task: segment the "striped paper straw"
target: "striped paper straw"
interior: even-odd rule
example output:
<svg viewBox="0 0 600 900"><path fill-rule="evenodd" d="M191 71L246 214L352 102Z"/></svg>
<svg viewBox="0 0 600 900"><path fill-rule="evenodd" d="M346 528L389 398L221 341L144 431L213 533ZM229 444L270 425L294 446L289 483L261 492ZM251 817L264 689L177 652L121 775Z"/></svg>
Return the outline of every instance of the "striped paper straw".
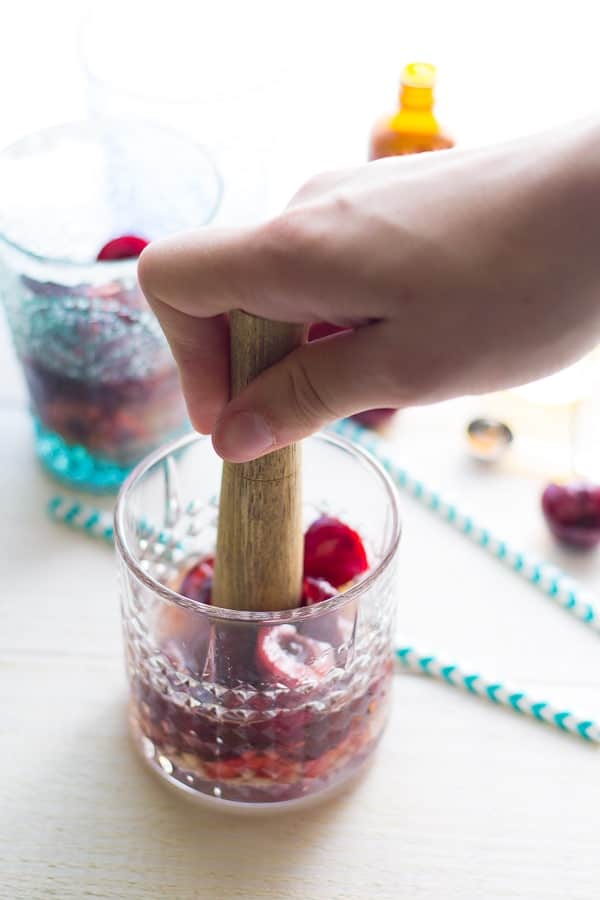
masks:
<svg viewBox="0 0 600 900"><path fill-rule="evenodd" d="M547 561L536 559L522 549L517 549L508 541L494 534L440 492L413 475L394 459L395 449L371 431L346 418L331 426L331 431L347 438L369 451L388 472L398 487L403 489L478 546L533 585L564 609L597 632L600 632L600 614L594 604L598 600L565 572Z"/></svg>
<svg viewBox="0 0 600 900"><path fill-rule="evenodd" d="M86 533L93 537L102 539L111 544L114 537L112 514L80 502L70 500L63 496L58 495L51 498L47 506L48 514L53 520L67 525L75 529Z"/></svg>
<svg viewBox="0 0 600 900"><path fill-rule="evenodd" d="M53 520L67 525L72 528L112 543L114 538L113 514L76 500L71 500L61 495L55 495L49 502L47 507L48 513ZM157 558L167 558L174 562L182 556L183 545L180 539L169 529L159 529L143 517L137 524L139 547L143 554Z"/></svg>
<svg viewBox="0 0 600 900"><path fill-rule="evenodd" d="M428 675L454 687L547 724L593 743L600 743L600 726L590 719L583 719L566 710L555 707L550 702L533 699L525 692L510 688L500 681L490 681L478 672L471 672L431 654L425 654L411 646L402 646L396 650L396 657L403 666L411 671Z"/></svg>
<svg viewBox="0 0 600 900"><path fill-rule="evenodd" d="M490 701L577 735L591 742L600 742L600 728L593 721L577 718L570 712L558 709L547 702L533 701L523 692L511 691L500 682L489 682L477 673L468 673L455 664L444 663L434 656L420 653L411 646L404 646L396 649L396 656L405 668L432 676ZM48 502L48 513L53 520L109 543L113 542L114 535L111 514L88 505L62 496L55 496ZM170 530L158 529L145 520L138 522L141 549L157 560L169 554L182 554L182 545Z"/></svg>

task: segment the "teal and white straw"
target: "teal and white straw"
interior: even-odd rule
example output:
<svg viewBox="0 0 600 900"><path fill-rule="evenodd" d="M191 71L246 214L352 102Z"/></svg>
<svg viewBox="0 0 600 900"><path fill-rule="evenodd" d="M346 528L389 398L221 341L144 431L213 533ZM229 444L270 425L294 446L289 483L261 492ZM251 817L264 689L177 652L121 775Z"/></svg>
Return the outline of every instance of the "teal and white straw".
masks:
<svg viewBox="0 0 600 900"><path fill-rule="evenodd" d="M96 538L102 539L108 543L113 543L114 538L113 517L112 513L101 510L85 503L67 498L61 495L56 495L49 500L47 507L49 516L54 520ZM175 562L183 558L183 544L171 529L159 529L145 519L140 519L137 524L137 534L139 546L142 555L149 555L156 559L162 558Z"/></svg>
<svg viewBox="0 0 600 900"><path fill-rule="evenodd" d="M590 602L583 598L583 590L574 580L548 563L531 561L525 553L517 551L504 541L500 541L437 493L412 476L395 462L382 440L365 429L345 421L334 426L334 431L352 438L376 456L399 486L403 487L497 558L505 563L568 610L599 631L598 617ZM509 688L501 681L490 681L477 672L471 672L431 654L426 654L409 645L396 649L396 657L404 668L434 677L454 687L594 743L600 743L600 726L590 719L581 718L548 702L531 698L527 693ZM111 514L83 503L56 495L48 504L48 512L52 519L108 543L112 543L114 536ZM154 559L167 559L174 563L184 557L183 545L170 529L158 529L144 519L138 523L138 538L142 553Z"/></svg>
<svg viewBox="0 0 600 900"><path fill-rule="evenodd" d="M53 520L69 526L74 529L88 534L93 537L101 539L109 543L113 542L114 535L112 514L80 502L69 499L63 496L58 495L51 498L47 506L48 514Z"/></svg>
<svg viewBox="0 0 600 900"><path fill-rule="evenodd" d="M597 600L570 576L559 568L545 561L534 558L524 550L515 548L510 542L496 535L440 492L412 474L395 460L395 449L373 432L347 419L331 425L331 431L347 438L370 452L388 472L395 484L420 502L494 558L508 567L549 597L554 602L597 632L600 632L600 611L594 605Z"/></svg>
<svg viewBox="0 0 600 900"><path fill-rule="evenodd" d="M447 684L498 705L500 705L593 743L600 743L600 726L591 719L578 717L570 711L558 708L545 700L534 699L525 692L509 687L502 682L489 680L479 673L463 669L457 664L440 658L431 654L425 654L411 646L402 646L396 650L396 656L401 665L408 670L430 676Z"/></svg>

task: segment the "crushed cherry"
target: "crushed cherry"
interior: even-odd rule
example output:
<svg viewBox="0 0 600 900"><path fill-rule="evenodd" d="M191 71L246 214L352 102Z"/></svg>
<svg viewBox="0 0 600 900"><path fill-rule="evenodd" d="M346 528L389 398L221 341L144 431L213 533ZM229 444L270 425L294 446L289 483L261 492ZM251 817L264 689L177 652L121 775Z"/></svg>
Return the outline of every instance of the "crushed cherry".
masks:
<svg viewBox="0 0 600 900"><path fill-rule="evenodd" d="M138 257L144 248L148 245L149 241L137 235L123 235L110 240L102 247L97 256L97 261L111 261Z"/></svg>
<svg viewBox="0 0 600 900"><path fill-rule="evenodd" d="M258 674L289 686L301 684L306 679L316 683L332 667L335 655L334 648L339 648L348 637L341 616L334 610L313 620L300 621L297 627L289 624L262 628L257 639L252 628L245 629L240 623L221 623L215 628L213 641L215 674L220 682L230 684L236 681L252 681ZM324 516L312 523L305 536L305 568L300 603L301 607L316 605L336 595L340 587L352 581L368 567L366 552L360 536L337 518ZM214 572L214 556L205 556L186 572L178 588L179 592L194 601L210 604ZM208 650L210 624L205 620L201 640L188 641L188 650L198 650L197 659L191 659L188 653L180 655L189 668L201 669ZM168 642L172 649L185 635L181 623L169 613L163 637L173 639ZM190 636L195 633L192 611L182 610L182 620L189 628ZM169 621L176 626L169 635Z"/></svg>
<svg viewBox="0 0 600 900"><path fill-rule="evenodd" d="M330 671L335 662L333 649L329 643L319 641L299 633L294 626L287 624L274 626L266 626L261 629L258 636L256 661L258 669L263 673L292 688L310 681L318 681Z"/></svg>

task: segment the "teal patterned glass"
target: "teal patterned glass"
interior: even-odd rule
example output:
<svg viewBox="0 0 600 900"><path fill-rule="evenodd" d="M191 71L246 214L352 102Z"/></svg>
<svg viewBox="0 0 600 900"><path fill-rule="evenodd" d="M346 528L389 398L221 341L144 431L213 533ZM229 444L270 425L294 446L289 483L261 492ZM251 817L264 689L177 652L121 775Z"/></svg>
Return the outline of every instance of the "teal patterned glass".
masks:
<svg viewBox="0 0 600 900"><path fill-rule="evenodd" d="M28 387L39 459L56 478L71 486L100 492L116 490L133 465L163 441L182 433L188 424L174 361L161 331L136 282L136 258L97 261L98 252L110 240L128 234L148 240L207 223L213 216L220 200L220 180L212 162L202 148L174 134L146 125L129 126L115 121L60 126L20 140L0 154L0 287L14 343Z"/></svg>

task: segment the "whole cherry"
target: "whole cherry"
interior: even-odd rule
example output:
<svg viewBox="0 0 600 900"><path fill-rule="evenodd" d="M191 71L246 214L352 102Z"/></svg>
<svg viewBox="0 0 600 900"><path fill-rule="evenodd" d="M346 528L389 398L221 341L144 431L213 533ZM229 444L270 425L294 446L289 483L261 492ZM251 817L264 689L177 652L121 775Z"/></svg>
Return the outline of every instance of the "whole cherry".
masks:
<svg viewBox="0 0 600 900"><path fill-rule="evenodd" d="M586 549L592 549L600 543L600 486L583 483L573 483L566 485L551 483L544 490L541 501L543 513L550 530L557 540L568 546Z"/></svg>
<svg viewBox="0 0 600 900"><path fill-rule="evenodd" d="M110 240L102 247L97 256L97 261L111 261L138 257L149 242L145 239L136 235L123 235Z"/></svg>
<svg viewBox="0 0 600 900"><path fill-rule="evenodd" d="M377 429L388 423L394 416L398 410L394 408L378 408L367 410L354 414L351 418L360 424L368 428Z"/></svg>
<svg viewBox="0 0 600 900"><path fill-rule="evenodd" d="M322 516L311 524L305 535L304 576L324 580L336 588L354 580L358 576L368 569L368 561L366 551L360 535L346 524L334 517Z"/></svg>

